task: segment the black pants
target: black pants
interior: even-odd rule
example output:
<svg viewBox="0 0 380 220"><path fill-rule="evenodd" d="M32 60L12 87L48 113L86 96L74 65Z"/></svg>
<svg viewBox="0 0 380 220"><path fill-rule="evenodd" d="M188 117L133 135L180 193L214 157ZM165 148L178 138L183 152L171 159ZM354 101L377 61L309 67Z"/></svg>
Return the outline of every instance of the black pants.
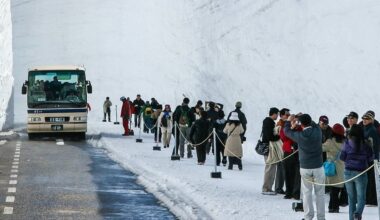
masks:
<svg viewBox="0 0 380 220"><path fill-rule="evenodd" d="M134 123L135 127L139 127L140 128L141 119L140 114L134 114Z"/></svg>
<svg viewBox="0 0 380 220"><path fill-rule="evenodd" d="M228 168L231 169L232 169L234 164L237 164L240 170L241 168L242 170L242 165L241 158L237 157L233 157L229 156L228 159L229 165L228 163Z"/></svg>
<svg viewBox="0 0 380 220"><path fill-rule="evenodd" d="M375 174L374 167L373 167L367 172L368 178L367 188L366 195L366 204L369 205L377 205L377 195L376 191ZM368 165L370 166L374 163L372 161L372 163Z"/></svg>
<svg viewBox="0 0 380 220"><path fill-rule="evenodd" d="M330 199L329 203L328 208L331 209L339 210L339 195L341 191L342 188L334 187L335 186L330 186Z"/></svg>
<svg viewBox="0 0 380 220"><path fill-rule="evenodd" d="M196 146L196 149L198 164L199 162L204 163L206 159L206 146L207 142L205 143L204 143L200 145Z"/></svg>
<svg viewBox="0 0 380 220"><path fill-rule="evenodd" d="M283 161L284 172L286 189L285 194L285 195L290 196L297 199L300 197L300 189L301 185L300 169L299 165L298 158L296 154L288 158ZM284 153L284 157L286 157L292 153Z"/></svg>
<svg viewBox="0 0 380 220"><path fill-rule="evenodd" d="M174 126L172 132L173 137L174 135L175 141L175 148L174 146L172 155L178 155L179 148L179 144L180 140L179 142L180 132L178 126Z"/></svg>
<svg viewBox="0 0 380 220"><path fill-rule="evenodd" d="M222 161L223 163L226 162L226 156L224 156L224 146L225 140L221 140L223 141L221 143L217 137L216 144L216 161L217 165L220 165L221 159L222 157Z"/></svg>
<svg viewBox="0 0 380 220"><path fill-rule="evenodd" d="M280 162L276 164L277 168L276 172L275 185L275 190L278 191L282 191L283 189L284 184L285 180L285 178L283 162Z"/></svg>

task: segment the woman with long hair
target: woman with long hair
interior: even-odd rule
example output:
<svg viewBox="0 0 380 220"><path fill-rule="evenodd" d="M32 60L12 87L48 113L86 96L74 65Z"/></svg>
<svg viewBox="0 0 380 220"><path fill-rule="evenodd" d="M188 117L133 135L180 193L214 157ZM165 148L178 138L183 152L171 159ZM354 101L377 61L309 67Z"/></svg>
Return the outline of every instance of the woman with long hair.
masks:
<svg viewBox="0 0 380 220"><path fill-rule="evenodd" d="M345 184L347 190L349 201L349 220L361 220L363 211L365 206L366 198L366 189L368 180L367 173L365 173L357 177L356 176L365 171L373 160L373 155L372 148L365 143L364 138L364 133L362 127L358 125L354 124L351 128L348 135L348 140L345 141L340 157L341 160L345 162L345 167L344 176L346 181L355 177L356 178L346 183Z"/></svg>

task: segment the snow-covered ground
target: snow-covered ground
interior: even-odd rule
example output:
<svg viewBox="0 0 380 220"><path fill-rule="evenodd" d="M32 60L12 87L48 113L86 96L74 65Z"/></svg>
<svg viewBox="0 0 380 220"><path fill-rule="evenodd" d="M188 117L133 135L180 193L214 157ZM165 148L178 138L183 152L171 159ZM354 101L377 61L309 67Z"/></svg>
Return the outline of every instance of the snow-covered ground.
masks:
<svg viewBox="0 0 380 220"><path fill-rule="evenodd" d="M10 19L0 19L0 64L3 69L4 47L8 52L13 39L14 66L15 122L25 127L26 117L26 97L20 94L21 84L26 79L27 69L32 66L58 64L84 64L87 69L88 79L92 81L94 93L89 98L92 108L89 119L90 133L102 132L101 144L110 150L112 156L140 176L140 180L178 215L190 218L200 215L218 219L300 219L303 213L293 213L290 207L291 202L279 196L268 197L260 194L263 170L263 160L253 153L253 147L261 129L261 123L271 106L288 107L294 112L309 112L314 119L323 114L327 114L332 124L340 121L349 111L354 110L361 114L370 108L380 115L380 101L376 93L380 78L380 16L380 2L376 0L322 0L318 1L298 0L237 0L233 1L217 0L112 0L11 0L13 38L4 40L3 33L10 33ZM120 136L121 128L108 124L99 123L102 118L102 104L106 96L110 96L115 106L122 95L134 98L139 92L146 101L155 96L159 102L176 106L183 98L183 94L190 97L192 106L198 99L215 101L225 104L225 111L231 111L236 101L241 100L248 120L248 140L244 145L243 171L229 171L222 167L223 180L210 179L212 159L208 158L206 166L196 166L194 158L170 162L170 150L152 152L152 137L144 137L144 144L136 144L133 137L124 138ZM0 0L0 16L10 15L7 10L10 0ZM378 214L376 208L365 208L365 219L375 219ZM341 214L328 214L328 219L347 219L347 208L343 208ZM11 59L7 56L8 64L0 74L3 79L11 69ZM4 90L3 84L9 87L8 80L2 80L0 91ZM5 101L10 94L1 92L0 99L5 94ZM0 103L0 111L6 104Z"/></svg>
<svg viewBox="0 0 380 220"><path fill-rule="evenodd" d="M11 11L11 7L10 0L0 0L0 132L3 128L8 128L13 125L5 124L7 118L11 117L13 122L13 114L7 116L7 109L9 101L10 100L13 87L13 81L12 70L13 66L12 41L12 34Z"/></svg>
<svg viewBox="0 0 380 220"><path fill-rule="evenodd" d="M218 167L218 171L222 171L222 179L212 179L209 174L214 171L214 157L211 153L207 158L204 166L197 165L196 157L189 159L185 158L178 161L171 161L171 154L173 147L174 139L169 149L161 147L161 151L153 151L154 142L152 134L142 134L143 143L136 143L135 139L139 136L137 130L134 137L127 137L121 136L122 126L111 123L93 122L90 127L94 128L90 133L101 133L102 137L100 141L92 140L96 146L108 148L111 157L139 176L138 180L169 207L181 219L240 219L275 220L281 219L286 220L302 219L303 212L293 212L290 205L297 200L283 200L283 195L267 196L260 194L263 180L264 166L263 158L254 153L253 147L255 143L249 141L243 145L244 154L243 159L243 170L239 171L235 165L234 170L229 170L225 166ZM340 207L340 213L326 213L326 220L337 220L348 219L348 207ZM378 219L378 207L365 207L363 219ZM329 196L325 195L326 209L327 211Z"/></svg>

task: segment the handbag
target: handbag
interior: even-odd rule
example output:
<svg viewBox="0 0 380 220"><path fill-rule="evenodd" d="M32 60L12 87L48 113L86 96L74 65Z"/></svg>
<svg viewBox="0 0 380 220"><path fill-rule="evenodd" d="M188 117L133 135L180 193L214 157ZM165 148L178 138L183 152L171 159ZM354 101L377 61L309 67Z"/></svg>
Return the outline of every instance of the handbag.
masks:
<svg viewBox="0 0 380 220"><path fill-rule="evenodd" d="M335 162L337 159L340 152L339 150L336 155L334 160L328 160L323 163L324 170L325 174L325 176L330 177L335 176L336 174L336 167Z"/></svg>
<svg viewBox="0 0 380 220"><path fill-rule="evenodd" d="M260 138L258 141L255 148L256 153L260 155L264 156L268 155L269 151L269 144L267 143L262 142L262 132Z"/></svg>

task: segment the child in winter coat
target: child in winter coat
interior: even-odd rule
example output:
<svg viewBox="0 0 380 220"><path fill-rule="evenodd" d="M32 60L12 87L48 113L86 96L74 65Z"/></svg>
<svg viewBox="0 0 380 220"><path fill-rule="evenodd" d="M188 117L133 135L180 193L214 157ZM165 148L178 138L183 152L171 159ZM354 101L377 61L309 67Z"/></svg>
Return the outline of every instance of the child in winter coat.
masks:
<svg viewBox="0 0 380 220"><path fill-rule="evenodd" d="M240 171L241 169L242 171L242 164L241 159L243 155L242 145L240 133L241 135L244 131L237 114L236 112L232 112L228 121L227 122L226 126L223 131L223 132L227 134L227 138L224 153L225 156L228 156L228 169L232 170L233 166L233 164L237 164Z"/></svg>

